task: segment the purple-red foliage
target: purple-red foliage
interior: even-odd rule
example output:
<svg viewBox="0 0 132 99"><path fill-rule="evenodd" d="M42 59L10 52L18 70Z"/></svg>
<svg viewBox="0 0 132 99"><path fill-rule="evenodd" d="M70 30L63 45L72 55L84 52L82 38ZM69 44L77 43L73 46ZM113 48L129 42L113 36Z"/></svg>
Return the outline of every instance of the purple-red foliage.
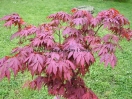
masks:
<svg viewBox="0 0 132 99"><path fill-rule="evenodd" d="M23 72L26 70L30 71L32 76L36 76L35 80L26 82L24 86L28 86L32 89L36 89L40 90L44 86L48 86L48 93L56 96L58 95L62 96L67 99L99 99L89 88L87 88L82 78L89 71L89 67L95 62L96 58L94 55L96 53L100 58L100 62L106 66L111 65L113 69L117 63L117 59L115 53L116 49L120 47L119 42L122 38L126 38L129 41L132 37L132 32L129 28L130 23L123 15L119 13L120 12L113 8L105 11L99 12L97 16L95 17L88 12L83 10L71 9L72 13L70 14L63 12L59 12L46 17L51 20L49 23L45 23L36 27L32 25L27 25L19 15L20 14L14 14L8 15L0 19L1 20L5 21L4 27L10 27L14 25L18 27L18 31L11 36L11 39L20 38L19 46L13 49L10 56L6 56L0 60L0 79L6 77L10 80L11 71L13 71L15 77L19 72ZM102 38L98 33L101 27L109 31ZM26 45L24 45L25 40L30 42ZM55 36L58 36L59 40L56 40Z"/></svg>

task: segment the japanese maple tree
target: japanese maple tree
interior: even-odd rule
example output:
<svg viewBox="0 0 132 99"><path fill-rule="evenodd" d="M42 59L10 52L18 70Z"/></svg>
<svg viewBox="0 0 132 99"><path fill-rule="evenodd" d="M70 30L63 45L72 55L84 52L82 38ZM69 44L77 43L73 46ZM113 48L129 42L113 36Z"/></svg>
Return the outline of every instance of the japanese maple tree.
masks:
<svg viewBox="0 0 132 99"><path fill-rule="evenodd" d="M50 21L50 22L42 24L38 26L29 25L16 13L5 16L2 18L0 20L5 21L4 27L10 27L13 25L19 28L16 33L12 34L11 39L19 38L18 46L13 49L10 56L6 56L0 60L0 79L7 77L9 81L11 74L14 73L14 76L17 76L18 72L30 71L30 72L34 79L32 81L26 82L24 86L28 86L32 89L36 89L40 90L43 86L47 86L48 90L48 93L55 96L59 96L63 97L67 99L99 99L93 92L93 91L88 88L87 87L84 82L83 77L89 70L90 66L91 66L96 62L95 53L100 58L100 62L106 66L111 65L113 69L117 63L117 59L115 54L116 48L120 48L119 41L124 38L129 41L132 37L132 32L129 27L130 27L130 23L120 12L113 8L99 12L97 16L95 17L87 11L83 10L73 9L71 10L71 14L64 12L59 12L51 15L47 17ZM99 29L107 29L107 34L99 36Z"/></svg>

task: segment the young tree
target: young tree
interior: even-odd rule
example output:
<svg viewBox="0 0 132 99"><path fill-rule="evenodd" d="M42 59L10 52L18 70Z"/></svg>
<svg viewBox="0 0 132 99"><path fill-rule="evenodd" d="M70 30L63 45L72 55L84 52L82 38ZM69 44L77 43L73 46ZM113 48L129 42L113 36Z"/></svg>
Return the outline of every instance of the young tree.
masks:
<svg viewBox="0 0 132 99"><path fill-rule="evenodd" d="M45 23L36 27L32 25L27 25L19 15L15 13L10 15L4 16L1 20L5 21L4 27L10 27L14 25L18 27L18 31L11 36L11 40L15 38L19 38L18 46L13 49L10 56L6 56L0 60L0 79L7 77L9 81L10 79L11 72L13 72L15 77L19 72L23 72L26 70L30 71L31 75L36 77L35 79L25 84L25 86L29 86L29 88L34 89L38 89L38 90L42 88L42 86L47 86L49 94L57 96L61 96L67 99L99 99L85 84L83 80L83 76L88 72L90 67L96 60L95 56L96 52L100 58L100 62L107 66L110 64L113 69L116 64L117 60L115 54L116 48L120 48L119 41L123 38L129 41L132 36L132 32L129 28L130 23L123 15L119 13L120 12L113 8L111 9L99 12L97 16L95 17L88 12L83 10L72 9L70 14L64 12L60 12L51 15L47 17L51 21L49 23ZM102 28L105 29L109 32L101 37L99 34L99 30ZM58 41L56 38L58 35Z"/></svg>

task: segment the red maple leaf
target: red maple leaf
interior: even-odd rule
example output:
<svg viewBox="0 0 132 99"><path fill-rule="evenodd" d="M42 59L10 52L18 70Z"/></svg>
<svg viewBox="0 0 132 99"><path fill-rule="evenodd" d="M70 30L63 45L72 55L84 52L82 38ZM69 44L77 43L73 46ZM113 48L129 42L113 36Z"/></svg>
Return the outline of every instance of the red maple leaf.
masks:
<svg viewBox="0 0 132 99"><path fill-rule="evenodd" d="M18 26L18 30L21 30L21 26L25 24L25 23L21 17L18 15L20 14L14 13L13 14L5 16L4 17L0 19L1 20L5 21L5 22L4 26L9 27L13 26L12 25L16 26L17 25Z"/></svg>
<svg viewBox="0 0 132 99"><path fill-rule="evenodd" d="M67 35L70 36L76 35L77 36L81 34L81 31L77 30L76 28L66 27L63 31L63 36Z"/></svg>
<svg viewBox="0 0 132 99"><path fill-rule="evenodd" d="M87 21L88 21L87 17L83 18L76 18L71 21L72 24L75 25L87 25Z"/></svg>
<svg viewBox="0 0 132 99"><path fill-rule="evenodd" d="M63 78L70 80L72 74L71 70L75 70L76 67L75 66L71 61L67 60L62 60L61 56L58 54L54 52L53 52L49 54L49 58L48 58L46 63L47 67L46 70L48 74L49 74L53 73L55 76L59 74L59 77L62 78ZM64 74L64 77L63 76Z"/></svg>
<svg viewBox="0 0 132 99"><path fill-rule="evenodd" d="M31 73L33 77L35 73L41 74L42 71L45 67L44 63L45 61L45 56L41 54L30 53L32 54L28 55L30 56L25 59L25 63L27 63L28 67L28 68L31 72Z"/></svg>
<svg viewBox="0 0 132 99"><path fill-rule="evenodd" d="M20 38L29 36L30 35L35 34L35 33L37 29L35 26L30 26L32 25L28 26L27 26L23 29L22 30L15 33L11 36L11 40L17 37L21 37Z"/></svg>

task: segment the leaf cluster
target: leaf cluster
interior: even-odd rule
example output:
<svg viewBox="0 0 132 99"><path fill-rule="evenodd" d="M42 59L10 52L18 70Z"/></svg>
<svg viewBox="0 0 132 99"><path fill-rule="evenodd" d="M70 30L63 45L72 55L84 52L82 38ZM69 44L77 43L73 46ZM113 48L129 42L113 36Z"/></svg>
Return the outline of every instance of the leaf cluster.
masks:
<svg viewBox="0 0 132 99"><path fill-rule="evenodd" d="M96 54L100 58L100 62L107 66L110 64L113 68L116 66L117 60L115 53L117 48L121 48L119 44L119 41L124 38L129 41L132 37L132 31L129 27L130 23L120 12L113 8L103 11L99 12L95 18L89 11L75 9L72 9L70 14L62 11L51 15L47 17L50 21L50 22L42 24L38 26L29 25L17 14L13 14L2 17L0 20L5 21L4 27L10 27L13 25L18 27L18 31L11 36L11 40L15 38L19 38L18 46L11 51L11 56L6 56L0 60L0 79L7 77L10 81L11 71L13 71L15 77L19 72L23 72L27 70L30 71L31 75L37 77L32 81L26 82L24 86L28 86L32 89L41 89L43 85L47 86L49 94L55 95L59 95L65 98L70 99L99 99L85 84L83 80L83 76L89 71L89 67L97 60ZM101 28L105 29L109 32L102 37L98 33ZM54 36L58 36L59 40L57 42ZM28 41L29 43L25 45L24 42Z"/></svg>

